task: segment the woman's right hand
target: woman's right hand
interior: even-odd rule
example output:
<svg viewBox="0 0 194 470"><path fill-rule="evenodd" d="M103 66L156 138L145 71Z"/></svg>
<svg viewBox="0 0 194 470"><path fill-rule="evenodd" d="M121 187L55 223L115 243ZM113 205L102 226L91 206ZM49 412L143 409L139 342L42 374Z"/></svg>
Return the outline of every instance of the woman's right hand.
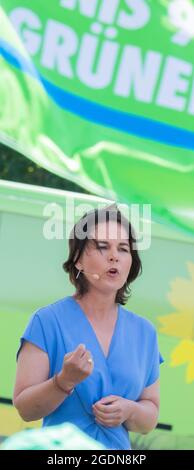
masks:
<svg viewBox="0 0 194 470"><path fill-rule="evenodd" d="M63 366L61 371L58 375L58 380L61 386L65 389L73 388L79 383L81 382L91 374L94 366L93 361L87 361L89 359L91 360L91 354L89 350L86 350L85 344L80 344L73 352L67 353L64 357Z"/></svg>

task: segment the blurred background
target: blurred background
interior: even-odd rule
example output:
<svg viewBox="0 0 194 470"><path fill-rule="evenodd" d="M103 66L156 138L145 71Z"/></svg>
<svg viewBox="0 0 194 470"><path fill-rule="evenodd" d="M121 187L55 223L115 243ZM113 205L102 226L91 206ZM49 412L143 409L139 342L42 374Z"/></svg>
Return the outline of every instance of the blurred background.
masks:
<svg viewBox="0 0 194 470"><path fill-rule="evenodd" d="M151 234L151 243L139 252L143 263L143 274L132 286L132 296L125 307L153 321L157 329L160 349L165 361L161 368L161 406L158 428L147 436L132 434L133 448L190 449L194 448L194 256L194 110L193 64L194 44L194 2L190 0L155 1L149 0L94 0L89 2L78 0L50 1L48 5L22 0L2 0L0 10L1 17L0 108L0 359L0 431L1 439L27 427L34 427L38 423L24 423L11 405L16 365L16 353L20 337L31 314L40 307L72 293L74 289L61 267L68 254L67 234L75 222L85 211L112 201L119 203L124 211L138 206L140 219L139 233ZM50 217L50 238L45 238L44 227ZM59 240L56 224L51 220L53 216L62 226ZM151 205L151 221L144 210L146 204Z"/></svg>

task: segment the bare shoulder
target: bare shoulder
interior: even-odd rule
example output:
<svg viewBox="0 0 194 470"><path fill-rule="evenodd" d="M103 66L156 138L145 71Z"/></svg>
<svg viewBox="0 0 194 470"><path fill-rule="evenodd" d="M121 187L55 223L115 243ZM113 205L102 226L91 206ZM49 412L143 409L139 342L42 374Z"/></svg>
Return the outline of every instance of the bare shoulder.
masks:
<svg viewBox="0 0 194 470"><path fill-rule="evenodd" d="M16 378L14 390L14 395L13 399L15 400L18 395L26 388L31 386L42 382L48 379L49 373L49 359L47 353L32 343L24 340L24 343L19 353L17 365Z"/></svg>

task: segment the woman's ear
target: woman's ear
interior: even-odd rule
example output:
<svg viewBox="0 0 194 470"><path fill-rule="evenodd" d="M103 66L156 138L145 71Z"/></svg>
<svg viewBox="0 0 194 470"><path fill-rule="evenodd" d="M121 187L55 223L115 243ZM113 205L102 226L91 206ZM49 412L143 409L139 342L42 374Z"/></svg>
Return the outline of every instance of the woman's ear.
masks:
<svg viewBox="0 0 194 470"><path fill-rule="evenodd" d="M78 252L76 252L73 259L74 266L78 269L80 269L79 266L79 261L77 260L76 264L75 261L77 258Z"/></svg>
<svg viewBox="0 0 194 470"><path fill-rule="evenodd" d="M75 266L77 269L81 271L82 269L82 265L81 267L80 263L76 263Z"/></svg>

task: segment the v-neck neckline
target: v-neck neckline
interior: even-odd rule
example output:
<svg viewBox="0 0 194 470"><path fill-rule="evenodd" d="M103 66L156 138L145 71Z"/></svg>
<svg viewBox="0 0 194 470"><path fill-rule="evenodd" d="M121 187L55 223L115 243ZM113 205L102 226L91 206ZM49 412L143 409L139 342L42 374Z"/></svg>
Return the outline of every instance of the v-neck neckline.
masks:
<svg viewBox="0 0 194 470"><path fill-rule="evenodd" d="M73 296L69 296L69 297L77 307L81 313L92 332L95 338L97 344L103 356L105 361L108 361L112 348L113 344L116 334L120 317L120 304L116 304L118 305L117 314L117 318L114 327L113 333L110 341L107 355L105 355L105 354L94 329L83 309Z"/></svg>

